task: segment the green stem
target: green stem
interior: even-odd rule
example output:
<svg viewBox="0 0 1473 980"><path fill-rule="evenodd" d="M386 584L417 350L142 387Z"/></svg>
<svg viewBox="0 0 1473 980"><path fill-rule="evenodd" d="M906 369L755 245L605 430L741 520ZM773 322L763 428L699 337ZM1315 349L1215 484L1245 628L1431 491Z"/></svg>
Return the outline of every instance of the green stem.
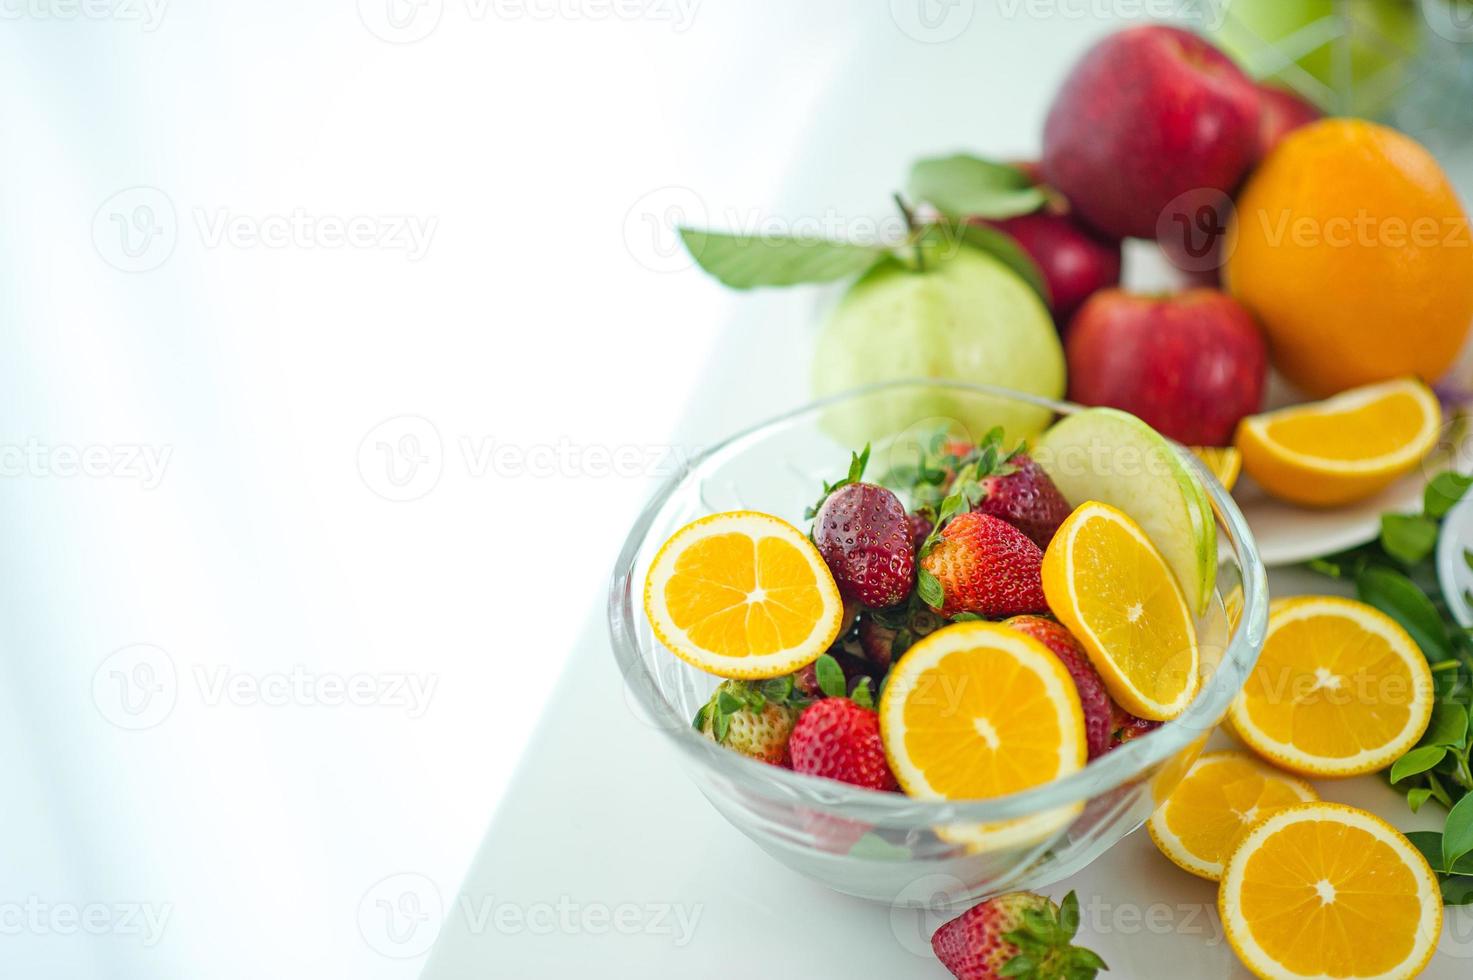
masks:
<svg viewBox="0 0 1473 980"><path fill-rule="evenodd" d="M923 249L921 245L917 222L914 212L907 204L898 192L892 195L894 201L904 217L909 234L910 243L914 251L916 270L922 273L926 271L926 264Z"/></svg>

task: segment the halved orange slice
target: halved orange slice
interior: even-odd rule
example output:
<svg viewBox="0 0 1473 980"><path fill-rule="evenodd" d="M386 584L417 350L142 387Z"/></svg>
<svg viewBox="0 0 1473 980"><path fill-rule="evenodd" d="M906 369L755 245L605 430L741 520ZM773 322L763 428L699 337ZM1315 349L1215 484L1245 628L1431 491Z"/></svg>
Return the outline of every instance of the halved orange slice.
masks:
<svg viewBox="0 0 1473 980"><path fill-rule="evenodd" d="M1148 821L1148 831L1154 843L1167 858L1186 871L1212 881L1220 880L1227 858L1246 831L1259 820L1288 806L1319 800L1316 791L1305 782L1277 771L1244 752L1219 751L1200 756L1176 789Z"/></svg>
<svg viewBox="0 0 1473 980"><path fill-rule="evenodd" d="M1227 490L1232 490L1241 471L1242 461L1241 453L1234 447L1195 446L1190 449L1206 466Z"/></svg>
<svg viewBox="0 0 1473 980"><path fill-rule="evenodd" d="M701 669L726 678L757 679L786 675L815 661L836 639L843 623L843 604L833 577L817 549L803 532L779 518L755 512L741 511L710 515L681 528L658 550L646 577L644 607L656 638L675 655Z"/></svg>
<svg viewBox="0 0 1473 980"><path fill-rule="evenodd" d="M1442 418L1439 402L1429 388L1414 379L1401 379L1352 389L1321 402L1291 407L1246 418L1240 423L1236 440L1244 468L1268 493L1290 502L1311 506L1335 506L1372 496L1412 469L1436 446Z"/></svg>
<svg viewBox="0 0 1473 980"><path fill-rule="evenodd" d="M1337 597L1310 596L1278 600L1271 604L1266 639L1257 664L1228 711L1234 733L1256 753L1276 765L1302 775L1342 777L1374 772L1388 766L1420 739L1430 720L1433 703L1433 681L1428 663L1411 637L1390 617L1365 603Z"/></svg>
<svg viewBox="0 0 1473 980"><path fill-rule="evenodd" d="M1436 878L1422 854L1392 826L1370 813L1340 804L1319 802L1296 805L1271 815L1250 830L1228 860L1219 891L1219 910L1231 947L1256 977L1292 980L1325 978L1393 980L1418 976L1432 957L1441 931L1442 905Z"/></svg>
<svg viewBox="0 0 1473 980"><path fill-rule="evenodd" d="M1059 528L1044 555L1042 574L1044 593L1052 613L1081 641L1112 697L1130 713L1151 720L1170 720L1184 711L1199 689L1199 653L1194 620L1171 568L1137 523L1120 510L1095 500L1081 504Z"/></svg>

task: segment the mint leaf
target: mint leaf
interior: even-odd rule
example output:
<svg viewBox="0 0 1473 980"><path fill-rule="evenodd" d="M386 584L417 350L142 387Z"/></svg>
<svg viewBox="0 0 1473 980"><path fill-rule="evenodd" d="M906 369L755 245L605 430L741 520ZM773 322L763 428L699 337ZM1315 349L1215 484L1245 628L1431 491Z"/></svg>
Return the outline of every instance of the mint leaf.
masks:
<svg viewBox="0 0 1473 980"><path fill-rule="evenodd" d="M1430 745L1412 749L1396 760L1390 771L1390 781L1394 784L1408 777L1428 771L1441 762L1448 752L1447 747L1438 745Z"/></svg>
<svg viewBox="0 0 1473 980"><path fill-rule="evenodd" d="M1463 475L1454 471L1445 471L1434 476L1429 482L1424 492L1424 510L1428 518L1440 519L1462 498L1473 484L1473 477Z"/></svg>
<svg viewBox="0 0 1473 980"><path fill-rule="evenodd" d="M1357 577L1357 590L1359 598L1390 616L1406 629L1429 660L1443 660L1451 657L1450 644L1445 623L1430 599L1406 576L1390 568L1371 566L1362 570Z"/></svg>
<svg viewBox="0 0 1473 980"><path fill-rule="evenodd" d="M1032 184L1028 176L1018 168L963 154L946 157L923 159L913 165L908 182L910 195L927 202L949 217L958 219L972 216L999 219L1030 213L1043 207L1047 200L1045 192Z"/></svg>
<svg viewBox="0 0 1473 980"><path fill-rule="evenodd" d="M834 281L865 272L891 253L885 246L854 244L817 239L767 235L739 235L681 227L680 235L687 249L702 269L726 285L738 289L766 286L783 286Z"/></svg>
<svg viewBox="0 0 1473 980"><path fill-rule="evenodd" d="M1438 525L1427 517L1388 513L1382 516L1381 545L1389 555L1407 565L1412 565L1424 560L1435 547L1438 535Z"/></svg>
<svg viewBox="0 0 1473 980"><path fill-rule="evenodd" d="M1444 866L1449 869L1455 867L1463 856L1473 851L1473 793L1468 793L1449 812L1443 834L1442 847Z"/></svg>
<svg viewBox="0 0 1473 980"><path fill-rule="evenodd" d="M961 227L961 239L965 244L988 254L1006 266L1026 282L1039 296L1047 307L1052 307L1052 299L1041 271L1033 260L1012 237L996 229L973 223L967 223Z"/></svg>
<svg viewBox="0 0 1473 980"><path fill-rule="evenodd" d="M828 654L821 654L815 663L815 671L817 682L821 691L828 697L844 697L847 689L846 680L842 669L835 658Z"/></svg>

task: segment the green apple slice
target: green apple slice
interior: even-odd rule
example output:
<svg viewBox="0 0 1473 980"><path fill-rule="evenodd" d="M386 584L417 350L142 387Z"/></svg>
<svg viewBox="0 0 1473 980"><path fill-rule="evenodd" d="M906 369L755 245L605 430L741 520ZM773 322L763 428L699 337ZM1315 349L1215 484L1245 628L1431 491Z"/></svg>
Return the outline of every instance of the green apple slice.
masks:
<svg viewBox="0 0 1473 980"><path fill-rule="evenodd" d="M1208 496L1178 449L1146 423L1127 413L1111 408L1092 408L1065 417L1039 437L1032 453L1071 505L1077 506L1090 499L1107 503L1126 513L1141 526L1171 567L1189 604L1199 617L1206 611L1214 589L1217 560L1216 525Z"/></svg>

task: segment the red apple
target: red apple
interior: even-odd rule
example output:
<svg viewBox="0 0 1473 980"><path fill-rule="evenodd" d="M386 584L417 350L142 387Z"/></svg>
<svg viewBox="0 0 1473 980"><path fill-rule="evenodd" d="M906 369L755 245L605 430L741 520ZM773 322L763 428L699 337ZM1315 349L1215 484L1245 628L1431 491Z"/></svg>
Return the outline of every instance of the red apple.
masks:
<svg viewBox="0 0 1473 980"><path fill-rule="evenodd" d="M1066 215L1046 212L1040 212L988 223L1014 238L1039 267L1050 293L1055 322L1062 329L1089 296L1100 289L1118 285L1121 271L1121 251L1118 242L1109 242L1101 239Z"/></svg>
<svg viewBox="0 0 1473 980"><path fill-rule="evenodd" d="M1101 290L1084 305L1070 326L1066 342L1070 399L1082 404L1111 406L1134 414L1170 438L1189 445L1229 445L1240 418L1260 410L1267 368L1267 349L1260 329L1246 309L1224 293L1209 289L1194 289L1173 295L1133 295L1120 290Z"/></svg>
<svg viewBox="0 0 1473 980"><path fill-rule="evenodd" d="M1257 158L1261 160L1290 132L1322 117L1321 111L1314 105L1296 93L1274 85L1260 84L1259 88L1261 113L1259 129Z"/></svg>
<svg viewBox="0 0 1473 980"><path fill-rule="evenodd" d="M1157 228L1195 218L1176 202L1181 195L1202 190L1231 193L1256 158L1260 101L1257 87L1223 54L1201 37L1175 28L1149 24L1115 33L1094 46L1069 74L1049 110L1044 131L1042 170L1047 182L1066 196L1078 215L1107 238L1157 237Z"/></svg>

